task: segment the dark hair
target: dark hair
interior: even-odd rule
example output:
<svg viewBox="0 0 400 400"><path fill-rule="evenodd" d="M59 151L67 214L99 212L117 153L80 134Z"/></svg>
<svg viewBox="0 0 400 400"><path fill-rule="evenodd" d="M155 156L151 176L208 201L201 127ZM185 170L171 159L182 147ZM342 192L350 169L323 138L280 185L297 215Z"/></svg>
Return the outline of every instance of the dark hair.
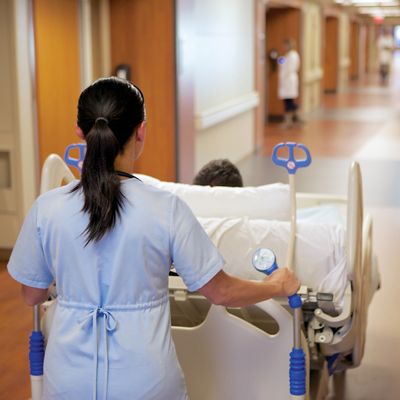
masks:
<svg viewBox="0 0 400 400"><path fill-rule="evenodd" d="M239 187L243 187L243 182L242 177L237 167L227 159L217 159L211 161L202 167L200 171L197 174L194 179L193 184L197 185L222 186Z"/></svg>
<svg viewBox="0 0 400 400"><path fill-rule="evenodd" d="M72 190L72 192L82 189L84 196L84 203L82 211L89 213L89 224L83 233L86 235L86 245L92 241L99 241L108 231L114 227L124 202L124 197L120 189L120 181L114 169L114 163L117 155L123 151L125 145L136 131L136 129L145 119L144 97L140 89L128 81L114 77L99 79L83 91L79 98L78 104L77 123L85 136L87 147L82 169L81 180Z"/></svg>

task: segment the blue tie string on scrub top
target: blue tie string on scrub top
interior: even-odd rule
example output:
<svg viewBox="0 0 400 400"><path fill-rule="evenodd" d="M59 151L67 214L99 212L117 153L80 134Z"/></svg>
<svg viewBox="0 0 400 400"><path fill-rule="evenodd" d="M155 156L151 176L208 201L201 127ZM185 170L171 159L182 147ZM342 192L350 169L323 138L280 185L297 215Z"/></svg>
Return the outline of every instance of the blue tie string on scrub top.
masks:
<svg viewBox="0 0 400 400"><path fill-rule="evenodd" d="M59 306L80 310L87 310L87 314L76 322L80 325L81 329L90 329L91 331L93 346L93 386L92 391L93 395L92 399L97 400L97 376L98 372L99 332L98 327L99 323L98 319L100 318L104 321L100 322L104 340L104 351L102 351L104 362L103 394L105 399L107 398L109 362L108 359L108 337L117 329L118 324L110 309L81 303L72 302L59 298L58 301ZM135 309L135 307L126 307L109 307L118 310L125 310Z"/></svg>
<svg viewBox="0 0 400 400"><path fill-rule="evenodd" d="M82 329L89 327L91 327L92 331L94 349L93 353L94 355L94 367L93 390L93 400L97 400L97 382L98 360L98 346L99 342L98 335L98 318L103 318L103 335L105 344L104 357L104 362L105 368L103 385L104 385L103 393L106 399L107 396L108 382L108 334L116 330L117 326L117 322L111 312L101 307L97 307L89 312L87 315L78 321Z"/></svg>
<svg viewBox="0 0 400 400"><path fill-rule="evenodd" d="M272 160L276 165L281 166L287 169L289 175L291 219L290 237L289 239L287 257L287 266L289 270L293 271L294 256L296 235L296 201L295 174L298 168L304 168L311 164L311 156L307 147L302 144L298 144L293 142L281 143L275 146L272 153ZM301 308L302 304L301 298L297 293L289 297L289 304L293 311L293 326L294 342L292 351L290 355L289 377L291 398L300 400L305 398L306 390L306 378L305 355L301 345L301 326L300 326L302 314ZM253 266L258 270L268 275L272 274L278 267L276 261L275 255L270 249L258 249L253 257ZM301 159L296 159L295 152L296 149L302 151L305 157ZM278 155L282 149L287 149L289 155L285 158Z"/></svg>

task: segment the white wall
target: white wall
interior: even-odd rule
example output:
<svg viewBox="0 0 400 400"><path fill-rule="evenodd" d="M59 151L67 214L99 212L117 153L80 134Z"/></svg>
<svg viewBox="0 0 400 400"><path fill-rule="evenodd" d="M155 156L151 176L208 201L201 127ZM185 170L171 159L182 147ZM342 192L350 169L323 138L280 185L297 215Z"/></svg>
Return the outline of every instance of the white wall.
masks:
<svg viewBox="0 0 400 400"><path fill-rule="evenodd" d="M255 146L254 108L258 103L258 94L254 91L255 83L254 47L255 11L254 2L250 0L195 0L194 58L195 122L196 127L195 154L195 167L196 171L206 162L214 158L226 157L235 162L251 153Z"/></svg>

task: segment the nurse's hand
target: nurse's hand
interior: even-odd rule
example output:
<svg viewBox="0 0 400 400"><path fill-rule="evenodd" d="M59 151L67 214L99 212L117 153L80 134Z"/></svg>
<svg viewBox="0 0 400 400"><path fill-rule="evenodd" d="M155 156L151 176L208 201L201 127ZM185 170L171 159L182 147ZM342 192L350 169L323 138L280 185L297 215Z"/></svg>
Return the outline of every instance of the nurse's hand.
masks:
<svg viewBox="0 0 400 400"><path fill-rule="evenodd" d="M270 276L265 278L265 281L276 284L278 293L273 297L287 297L292 295L296 293L300 286L300 282L296 276L293 272L286 268L279 268L270 275Z"/></svg>

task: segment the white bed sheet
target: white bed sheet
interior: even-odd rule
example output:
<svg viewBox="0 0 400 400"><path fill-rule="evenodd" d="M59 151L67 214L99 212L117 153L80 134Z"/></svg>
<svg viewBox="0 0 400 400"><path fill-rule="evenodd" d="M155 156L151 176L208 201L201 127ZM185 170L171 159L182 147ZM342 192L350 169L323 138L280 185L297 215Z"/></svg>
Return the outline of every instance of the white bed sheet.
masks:
<svg viewBox="0 0 400 400"><path fill-rule="evenodd" d="M323 223L331 225L337 225L346 226L346 220L345 209L343 209L343 206L335 205L321 205L317 206L302 208L297 209L297 220L300 221L312 222L319 223Z"/></svg>
<svg viewBox="0 0 400 400"><path fill-rule="evenodd" d="M137 176L146 183L165 190L171 191L185 201L189 206L224 257L226 262L225 270L229 273L247 279L264 279L263 275L252 267L251 260L254 253L259 247L269 247L276 253L278 262L283 267L286 263L286 257L290 228L290 205L289 186L281 183L256 187L247 187L241 188L198 186L171 182L164 182L150 176L137 174ZM336 310L340 311L343 305L345 289L351 275L346 262L346 218L343 206L324 204L326 205L297 209L297 235L294 267L301 283L316 291L333 293ZM370 299L379 284L379 276L375 263L373 274L378 280L372 283Z"/></svg>
<svg viewBox="0 0 400 400"><path fill-rule="evenodd" d="M287 248L290 232L290 223L281 221L243 218L197 218L225 258L226 264L224 268L226 272L242 278L259 280L264 278L265 276L253 268L251 260L254 253L257 249L262 247L271 248L276 254L279 266L285 266ZM297 225L296 250L294 269L302 284L321 292L328 292L333 294L336 308L340 311L343 305L344 292L348 281L348 272L346 264L346 258L345 243L346 237L344 228L339 225L333 225L303 221L299 221Z"/></svg>

